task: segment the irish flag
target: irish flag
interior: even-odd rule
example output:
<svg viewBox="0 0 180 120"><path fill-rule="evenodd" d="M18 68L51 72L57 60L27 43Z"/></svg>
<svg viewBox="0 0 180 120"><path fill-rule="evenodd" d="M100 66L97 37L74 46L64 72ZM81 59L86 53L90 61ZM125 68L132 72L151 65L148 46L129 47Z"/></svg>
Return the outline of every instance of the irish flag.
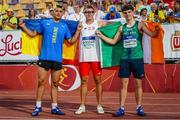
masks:
<svg viewBox="0 0 180 120"><path fill-rule="evenodd" d="M142 42L144 54L144 63L150 63L148 64L155 63L164 63L164 56L163 43L164 31L161 26L160 24L151 22L147 22L146 21L147 25L151 31L154 31L155 27L154 26L158 25L160 29L157 36L153 38L144 33L143 35Z"/></svg>
<svg viewBox="0 0 180 120"><path fill-rule="evenodd" d="M120 61L121 51L122 47L121 49L120 42L119 42L115 45L114 46L110 45L105 42L101 40L100 41L100 51L101 67L103 68L107 67L118 66ZM113 38L117 32L120 26L122 25L121 22L115 22L111 24L109 24L107 25L99 28L98 30L102 32L102 34L103 34L108 37L111 38Z"/></svg>
<svg viewBox="0 0 180 120"><path fill-rule="evenodd" d="M154 38L149 37L149 36L144 34L143 37L142 42L144 54L144 63L164 63L164 57L163 44L162 40L163 41L164 32L160 25L158 23L146 22L148 27L149 27L151 31L154 31L155 27L155 25L159 25L160 29L157 36ZM100 41L100 45L101 63L101 67L103 68L117 66L119 65L121 56L121 51L122 49L118 42L115 46L111 45L108 44L101 40ZM116 23L109 24L98 29L106 36L112 38L114 37L118 29L122 24L119 22L114 22Z"/></svg>

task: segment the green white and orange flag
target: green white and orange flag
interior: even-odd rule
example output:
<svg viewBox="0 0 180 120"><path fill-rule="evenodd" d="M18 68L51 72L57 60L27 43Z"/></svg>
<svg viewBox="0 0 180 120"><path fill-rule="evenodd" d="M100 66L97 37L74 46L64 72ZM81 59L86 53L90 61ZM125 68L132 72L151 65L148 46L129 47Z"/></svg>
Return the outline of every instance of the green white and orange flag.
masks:
<svg viewBox="0 0 180 120"><path fill-rule="evenodd" d="M147 36L149 35L144 35L143 40L142 38L144 57L144 63L164 63L164 55L163 44L163 40L164 32L162 28L159 23L145 22L152 32L157 24L160 28L158 35L154 38ZM120 61L121 57L122 46L120 46L119 42L115 45L110 45L101 40L100 41L100 46L101 64L101 68L113 67L114 66L119 66ZM109 24L98 29L99 30L106 36L110 38L113 38L117 32L117 31L122 24L119 22L114 22L116 23Z"/></svg>
<svg viewBox="0 0 180 120"><path fill-rule="evenodd" d="M121 51L122 47L121 49L120 42L119 42L115 45L110 45L105 42L101 40L100 41L100 51L101 67L103 68L115 66L118 66L120 61ZM119 22L115 22L110 24L109 24L105 26L99 28L98 30L102 32L102 34L103 34L108 37L111 38L113 38L117 32L119 28L122 24Z"/></svg>

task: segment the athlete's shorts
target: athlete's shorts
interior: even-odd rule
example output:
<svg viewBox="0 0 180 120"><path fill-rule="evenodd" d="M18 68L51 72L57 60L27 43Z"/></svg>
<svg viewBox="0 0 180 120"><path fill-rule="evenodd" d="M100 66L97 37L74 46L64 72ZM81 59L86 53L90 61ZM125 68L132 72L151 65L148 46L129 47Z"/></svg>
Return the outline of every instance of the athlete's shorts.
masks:
<svg viewBox="0 0 180 120"><path fill-rule="evenodd" d="M90 71L90 69L92 69L93 75L96 76L101 75L102 71L102 69L100 67L100 62L80 62L79 65L79 69L80 75L81 77L88 76Z"/></svg>
<svg viewBox="0 0 180 120"><path fill-rule="evenodd" d="M38 66L45 68L47 70L51 69L54 70L61 70L62 68L62 63L60 62L51 61L43 60L39 60L37 64L38 64Z"/></svg>
<svg viewBox="0 0 180 120"><path fill-rule="evenodd" d="M120 62L120 68L118 76L121 78L129 78L131 74L132 71L134 78L141 79L144 77L144 64L143 59L121 59Z"/></svg>

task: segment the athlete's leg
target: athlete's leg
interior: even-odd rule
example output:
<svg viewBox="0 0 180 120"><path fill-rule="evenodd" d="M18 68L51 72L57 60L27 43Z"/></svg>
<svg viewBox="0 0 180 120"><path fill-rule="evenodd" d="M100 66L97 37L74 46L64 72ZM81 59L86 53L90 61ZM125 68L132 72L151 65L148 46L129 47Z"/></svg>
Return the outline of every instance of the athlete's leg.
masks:
<svg viewBox="0 0 180 120"><path fill-rule="evenodd" d="M64 115L65 113L61 111L59 107L58 106L58 87L60 79L61 70L62 68L62 64L59 62L52 62L51 73L51 90L52 106L51 113L54 114L60 115Z"/></svg>
<svg viewBox="0 0 180 120"><path fill-rule="evenodd" d="M43 96L44 90L45 79L47 78L48 72L45 68L38 66L38 85L36 95L36 101L41 101Z"/></svg>
<svg viewBox="0 0 180 120"><path fill-rule="evenodd" d="M51 95L52 101L53 103L57 103L58 101L58 94L57 96L58 92L58 84L60 77L60 70L51 70L51 82L52 80L51 85Z"/></svg>
<svg viewBox="0 0 180 120"><path fill-rule="evenodd" d="M79 63L79 70L81 78L81 82L80 93L81 101L80 102L80 106L76 112L74 113L77 114L83 114L81 113L85 112L85 105L87 93L88 91L87 84L89 77L90 64L87 62L88 63L84 62L80 62L82 63Z"/></svg>
<svg viewBox="0 0 180 120"><path fill-rule="evenodd" d="M34 110L31 115L34 116L38 116L41 111L42 111L41 102L44 92L44 87L45 79L47 78L47 74L48 72L45 68L38 66L38 84L36 94L36 105Z"/></svg>
<svg viewBox="0 0 180 120"><path fill-rule="evenodd" d="M120 107L124 107L126 98L127 96L127 92L129 80L129 78L121 78L121 84L120 97Z"/></svg>
<svg viewBox="0 0 180 120"><path fill-rule="evenodd" d="M91 66L94 77L94 79L96 87L96 94L97 104L100 105L101 105L102 99L102 91L103 93L102 86L102 82L101 77L102 69L100 67L100 62L91 62Z"/></svg>
<svg viewBox="0 0 180 120"><path fill-rule="evenodd" d="M135 82L135 93L136 101L137 105L141 105L142 103L142 96L143 92L142 87L142 80L141 79L137 79L136 77Z"/></svg>

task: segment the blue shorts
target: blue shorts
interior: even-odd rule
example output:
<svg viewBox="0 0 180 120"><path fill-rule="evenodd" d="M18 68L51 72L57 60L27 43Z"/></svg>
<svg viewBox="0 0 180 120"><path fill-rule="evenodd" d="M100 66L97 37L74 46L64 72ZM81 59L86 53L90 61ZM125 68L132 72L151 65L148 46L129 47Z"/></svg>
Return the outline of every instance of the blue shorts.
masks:
<svg viewBox="0 0 180 120"><path fill-rule="evenodd" d="M120 68L118 76L121 78L129 78L131 74L132 71L134 78L141 79L144 77L144 64L143 59L121 59L120 62Z"/></svg>

